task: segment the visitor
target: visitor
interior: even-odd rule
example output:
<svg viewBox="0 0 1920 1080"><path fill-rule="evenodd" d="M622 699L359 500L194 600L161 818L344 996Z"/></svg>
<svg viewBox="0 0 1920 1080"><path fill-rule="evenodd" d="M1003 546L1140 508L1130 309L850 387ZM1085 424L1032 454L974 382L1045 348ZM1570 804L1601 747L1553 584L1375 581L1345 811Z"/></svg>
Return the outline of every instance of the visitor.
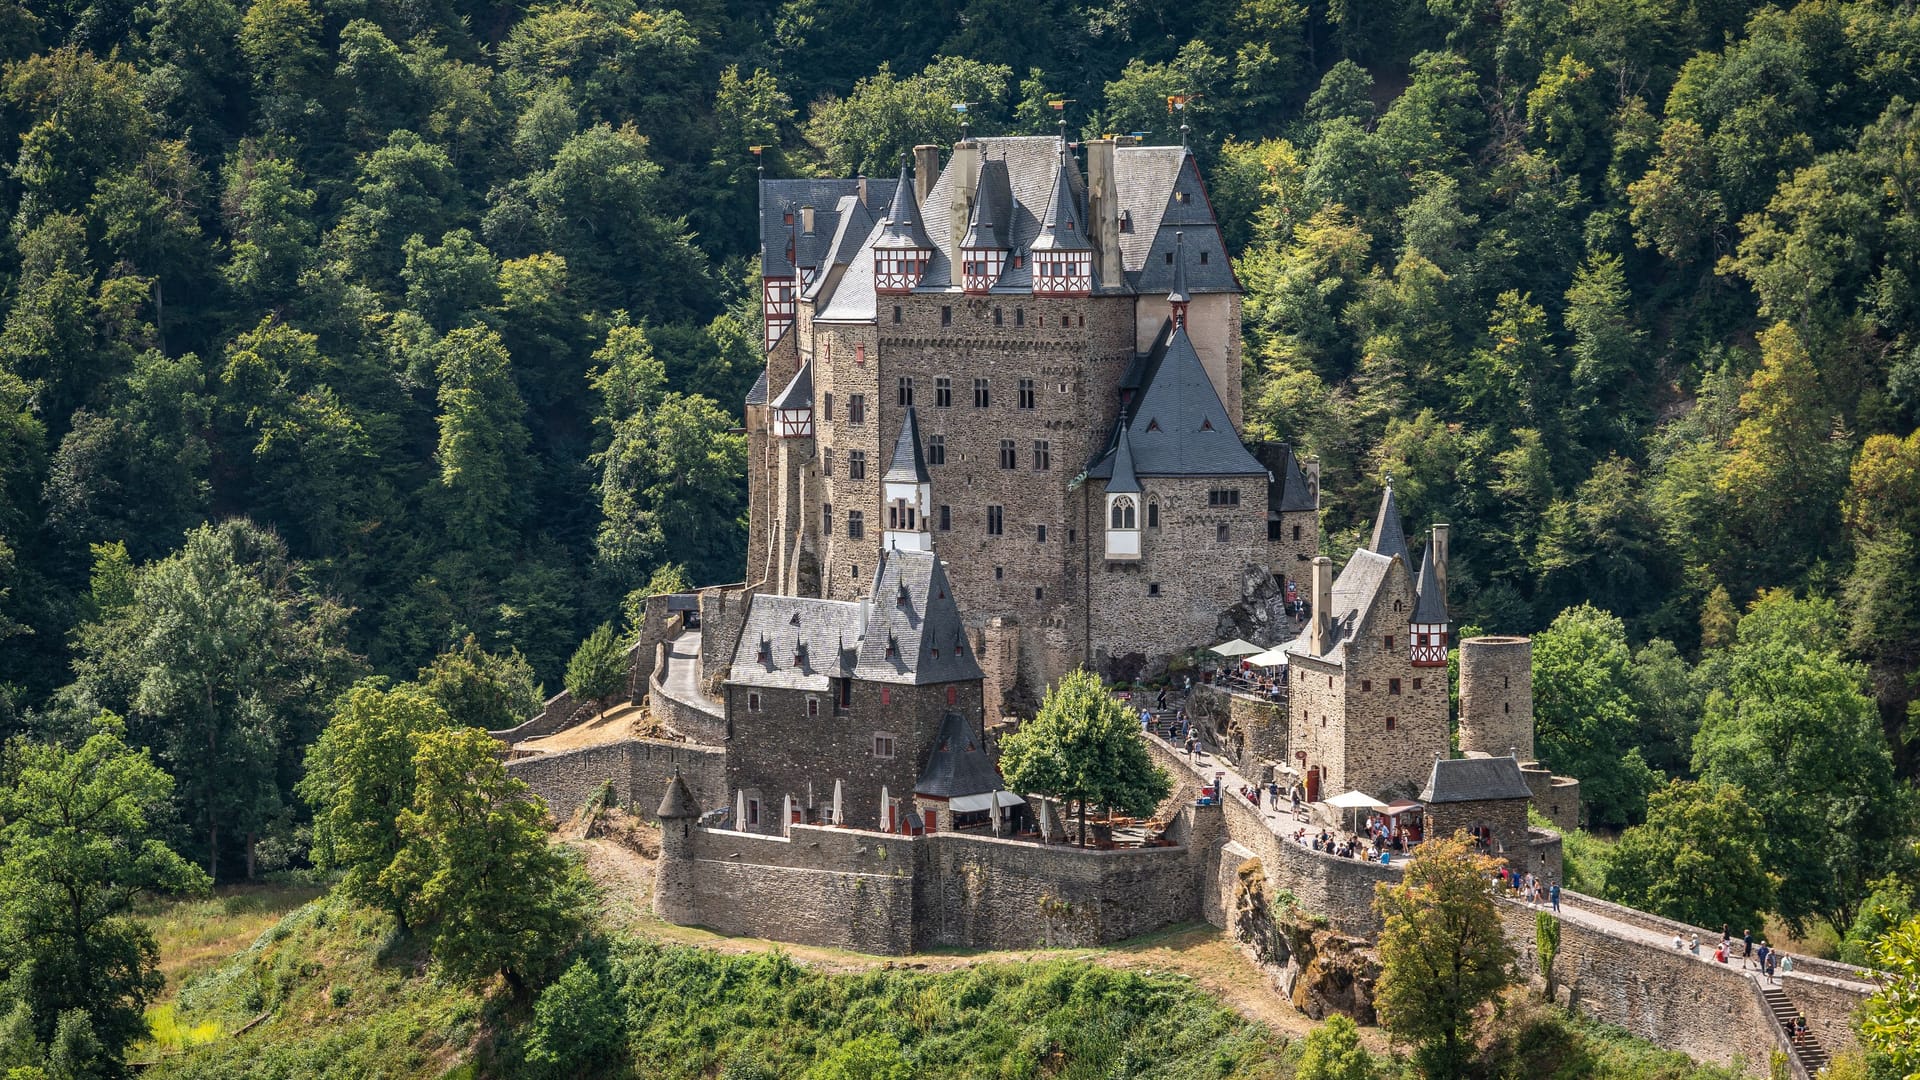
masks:
<svg viewBox="0 0 1920 1080"><path fill-rule="evenodd" d="M1778 956L1777 952L1769 951L1764 964L1764 974L1770 979L1777 978L1776 971Z"/></svg>
<svg viewBox="0 0 1920 1080"><path fill-rule="evenodd" d="M1167 692L1165 688L1159 690L1157 697L1157 705L1159 710L1164 711L1167 707Z"/></svg>
<svg viewBox="0 0 1920 1080"><path fill-rule="evenodd" d="M1685 943L1680 933L1676 932L1673 941L1673 947L1678 951L1685 949Z"/></svg>
<svg viewBox="0 0 1920 1080"><path fill-rule="evenodd" d="M1560 912L1561 886L1556 882L1550 886L1549 893L1552 909L1556 914Z"/></svg>
<svg viewBox="0 0 1920 1080"><path fill-rule="evenodd" d="M1766 969L1771 950L1767 942L1763 939L1759 944L1753 967L1762 971Z"/></svg>
<svg viewBox="0 0 1920 1080"><path fill-rule="evenodd" d="M1722 943L1716 950L1714 956L1714 960L1719 963L1724 964L1728 962L1728 950L1726 944Z"/></svg>
<svg viewBox="0 0 1920 1080"><path fill-rule="evenodd" d="M1754 944L1753 937L1751 930L1743 928L1743 950L1742 954L1743 960L1751 958Z"/></svg>
<svg viewBox="0 0 1920 1080"><path fill-rule="evenodd" d="M1689 951L1694 957L1699 957L1701 949L1698 932L1691 934L1691 938Z"/></svg>
<svg viewBox="0 0 1920 1080"><path fill-rule="evenodd" d="M1780 971L1783 973L1791 973L1794 969L1794 960L1791 954L1786 954L1781 957L1780 962Z"/></svg>

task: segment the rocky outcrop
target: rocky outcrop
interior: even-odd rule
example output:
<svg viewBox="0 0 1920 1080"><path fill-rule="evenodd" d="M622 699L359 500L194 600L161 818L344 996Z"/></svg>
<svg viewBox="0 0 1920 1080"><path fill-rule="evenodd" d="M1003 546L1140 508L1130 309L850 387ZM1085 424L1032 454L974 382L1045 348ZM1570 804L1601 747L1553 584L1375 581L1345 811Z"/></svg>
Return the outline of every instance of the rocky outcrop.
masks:
<svg viewBox="0 0 1920 1080"><path fill-rule="evenodd" d="M1240 601L1220 614L1216 629L1216 640L1222 641L1238 637L1263 646L1277 645L1295 636L1296 628L1285 612L1285 597L1282 587L1269 570L1249 563L1243 570Z"/></svg>
<svg viewBox="0 0 1920 1080"><path fill-rule="evenodd" d="M1232 930L1244 953L1265 974L1276 991L1290 1000L1301 1012L1317 1020L1338 1012L1364 1024L1377 1023L1373 999L1380 963L1365 940L1334 932L1324 920L1298 909L1290 893L1271 894L1262 865L1256 857L1238 867Z"/></svg>

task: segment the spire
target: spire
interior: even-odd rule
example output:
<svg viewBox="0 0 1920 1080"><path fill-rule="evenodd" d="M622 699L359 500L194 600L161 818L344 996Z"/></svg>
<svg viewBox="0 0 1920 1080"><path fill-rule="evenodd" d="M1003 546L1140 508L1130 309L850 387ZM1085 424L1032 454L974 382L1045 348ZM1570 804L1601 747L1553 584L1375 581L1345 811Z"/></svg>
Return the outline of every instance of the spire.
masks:
<svg viewBox="0 0 1920 1080"><path fill-rule="evenodd" d="M1368 549L1388 558L1399 557L1404 564L1410 562L1410 555L1401 520L1393 494L1391 477L1389 474Z"/></svg>
<svg viewBox="0 0 1920 1080"><path fill-rule="evenodd" d="M1168 296L1174 327L1179 328L1184 327L1190 298L1188 291L1184 242L1184 232L1176 232L1176 244L1174 256L1174 277L1172 289Z"/></svg>
<svg viewBox="0 0 1920 1080"><path fill-rule="evenodd" d="M882 482L920 484L930 483L930 477L927 471L917 430L917 412L909 406L897 440L890 463Z"/></svg>
<svg viewBox="0 0 1920 1080"><path fill-rule="evenodd" d="M909 157L903 153L896 188L888 210L883 233L878 243L882 246L926 249L933 247L922 225L909 167Z"/></svg>
<svg viewBox="0 0 1920 1080"><path fill-rule="evenodd" d="M1069 156L1063 143L1052 197L1045 217L1041 234L1032 245L1035 250L1066 251L1092 251L1079 217L1077 201L1074 197L1069 179Z"/></svg>
<svg viewBox="0 0 1920 1080"><path fill-rule="evenodd" d="M1417 581L1415 606L1411 622L1416 624L1435 625L1445 625L1450 623L1443 586L1440 581L1438 570L1439 560L1435 545L1430 543L1424 550Z"/></svg>
<svg viewBox="0 0 1920 1080"><path fill-rule="evenodd" d="M659 819L668 820L698 818L700 812L695 799L676 768L675 772L668 785L656 814Z"/></svg>
<svg viewBox="0 0 1920 1080"><path fill-rule="evenodd" d="M1119 427L1119 432L1112 474L1105 488L1108 494L1125 493L1139 493L1142 489L1136 476L1131 444L1126 425L1122 423Z"/></svg>

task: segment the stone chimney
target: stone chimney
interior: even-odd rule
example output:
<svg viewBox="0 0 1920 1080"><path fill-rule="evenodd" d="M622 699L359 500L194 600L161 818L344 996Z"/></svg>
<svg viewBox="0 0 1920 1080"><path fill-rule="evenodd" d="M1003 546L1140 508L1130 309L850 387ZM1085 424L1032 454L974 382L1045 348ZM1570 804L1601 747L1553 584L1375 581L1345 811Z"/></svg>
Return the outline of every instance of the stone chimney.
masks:
<svg viewBox="0 0 1920 1080"><path fill-rule="evenodd" d="M1311 652L1317 657L1324 654L1331 645L1332 631L1331 620L1333 572L1331 558L1317 555L1312 561L1312 579L1311 610L1309 626Z"/></svg>
<svg viewBox="0 0 1920 1080"><path fill-rule="evenodd" d="M1431 526L1431 553L1429 557L1435 560L1436 575L1442 598L1446 597L1449 548L1450 524L1438 523Z"/></svg>
<svg viewBox="0 0 1920 1080"><path fill-rule="evenodd" d="M1103 286L1111 287L1124 280L1119 235L1119 213L1114 160L1115 145L1113 140L1104 138L1086 141L1087 161L1087 184L1089 207L1088 237L1095 250L1095 272Z"/></svg>
<svg viewBox="0 0 1920 1080"><path fill-rule="evenodd" d="M917 201L924 210L930 193L940 173L940 146L932 144L923 144L914 146L913 153L915 173L915 193Z"/></svg>
<svg viewBox="0 0 1920 1080"><path fill-rule="evenodd" d="M1301 464L1308 483L1314 506L1318 510L1320 503L1321 461L1316 457L1309 457L1302 459Z"/></svg>
<svg viewBox="0 0 1920 1080"><path fill-rule="evenodd" d="M980 142L968 140L955 144L949 164L951 179L950 251L957 253L963 242L968 228L977 191L982 155Z"/></svg>
<svg viewBox="0 0 1920 1080"><path fill-rule="evenodd" d="M860 204L864 206L868 205L869 190L868 189L868 179L863 173L857 177L857 196Z"/></svg>

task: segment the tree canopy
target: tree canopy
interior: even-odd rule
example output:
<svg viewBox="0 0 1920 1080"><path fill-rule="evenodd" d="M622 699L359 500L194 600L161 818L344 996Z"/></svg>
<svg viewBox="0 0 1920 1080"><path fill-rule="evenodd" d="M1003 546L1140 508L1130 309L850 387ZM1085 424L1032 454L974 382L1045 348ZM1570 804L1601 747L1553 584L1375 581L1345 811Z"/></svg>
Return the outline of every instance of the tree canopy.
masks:
<svg viewBox="0 0 1920 1080"><path fill-rule="evenodd" d="M1017 790L1040 793L1079 804L1083 825L1088 804L1118 809L1133 815L1146 815L1172 792L1171 777L1152 760L1140 736L1138 720L1109 691L1097 675L1082 669L1069 673L1047 691L1036 716L1002 741L1000 767L1007 782Z"/></svg>

